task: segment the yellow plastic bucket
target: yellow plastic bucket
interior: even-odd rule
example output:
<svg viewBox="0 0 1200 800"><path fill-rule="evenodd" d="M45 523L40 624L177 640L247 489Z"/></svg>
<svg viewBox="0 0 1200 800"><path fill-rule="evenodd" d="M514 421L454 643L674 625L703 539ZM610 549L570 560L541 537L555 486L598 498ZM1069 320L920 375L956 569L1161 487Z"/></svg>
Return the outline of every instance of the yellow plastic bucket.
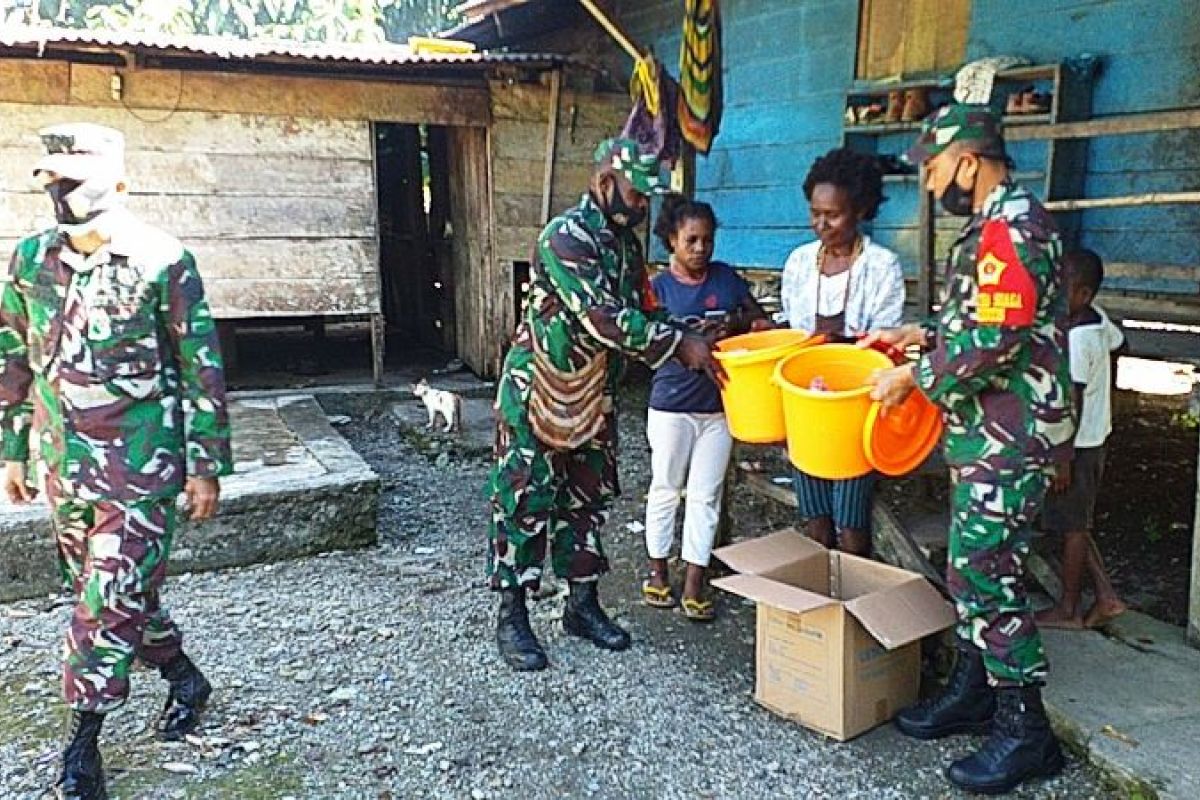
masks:
<svg viewBox="0 0 1200 800"><path fill-rule="evenodd" d="M873 371L892 367L892 361L883 353L849 344L830 344L798 351L778 363L773 379L782 391L782 407L785 423L788 458L795 467L813 476L832 480L859 477L872 471L873 467L864 448L864 429L873 405L867 380ZM816 390L809 388L817 377L823 381L828 390Z"/></svg>
<svg viewBox="0 0 1200 800"><path fill-rule="evenodd" d="M773 329L730 337L717 343L714 356L722 365L728 377L721 393L728 426L733 437L742 442L758 444L778 443L785 440L786 432L780 389L773 381L775 370L781 360L807 346L822 340L801 330L789 329Z"/></svg>

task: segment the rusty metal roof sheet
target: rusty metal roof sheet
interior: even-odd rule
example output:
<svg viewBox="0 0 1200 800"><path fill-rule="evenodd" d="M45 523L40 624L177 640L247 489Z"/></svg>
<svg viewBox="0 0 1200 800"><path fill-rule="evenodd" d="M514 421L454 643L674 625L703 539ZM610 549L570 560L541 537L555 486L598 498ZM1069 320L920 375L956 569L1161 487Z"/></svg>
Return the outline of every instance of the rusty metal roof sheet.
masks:
<svg viewBox="0 0 1200 800"><path fill-rule="evenodd" d="M348 43L322 43L264 39L246 40L194 35L171 35L149 32L85 30L0 24L0 47L36 47L39 53L49 46L62 45L85 48L149 50L163 53L188 54L222 60L268 60L291 59L307 61L340 62L382 66L491 65L514 65L561 64L575 61L571 57L560 54L496 52L452 53L418 52L406 45L383 43L352 44Z"/></svg>

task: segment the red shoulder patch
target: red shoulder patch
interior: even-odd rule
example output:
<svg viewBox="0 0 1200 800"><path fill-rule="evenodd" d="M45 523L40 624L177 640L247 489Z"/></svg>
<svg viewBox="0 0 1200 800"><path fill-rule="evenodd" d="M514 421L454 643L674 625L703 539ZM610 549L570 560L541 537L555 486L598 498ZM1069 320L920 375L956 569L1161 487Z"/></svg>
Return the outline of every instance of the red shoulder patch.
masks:
<svg viewBox="0 0 1200 800"><path fill-rule="evenodd" d="M1038 300L1037 283L1017 254L1008 223L1003 220L992 220L984 224L977 256L978 307L976 316L978 324L1012 327L1028 327L1034 323Z"/></svg>

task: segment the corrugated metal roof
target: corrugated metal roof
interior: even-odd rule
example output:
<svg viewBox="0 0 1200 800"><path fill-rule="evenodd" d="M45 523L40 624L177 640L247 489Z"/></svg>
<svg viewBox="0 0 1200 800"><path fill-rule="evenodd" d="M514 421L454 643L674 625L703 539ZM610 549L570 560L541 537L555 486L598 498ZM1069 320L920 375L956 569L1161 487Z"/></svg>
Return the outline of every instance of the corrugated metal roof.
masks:
<svg viewBox="0 0 1200 800"><path fill-rule="evenodd" d="M406 45L370 43L366 44L319 43L279 40L243 40L209 36L187 36L142 32L66 29L48 27L0 25L0 45L8 47L37 47L40 51L49 45L74 45L85 47L152 50L161 52L188 53L224 60L289 59L354 63L373 65L456 65L559 64L575 61L570 56L548 53L511 53L507 52L443 53L417 52Z"/></svg>

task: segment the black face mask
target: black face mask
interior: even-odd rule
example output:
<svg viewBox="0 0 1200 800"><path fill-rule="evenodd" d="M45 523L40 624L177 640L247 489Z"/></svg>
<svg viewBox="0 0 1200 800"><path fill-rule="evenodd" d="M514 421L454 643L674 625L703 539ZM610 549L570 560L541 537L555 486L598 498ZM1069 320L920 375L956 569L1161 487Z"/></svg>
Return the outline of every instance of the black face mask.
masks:
<svg viewBox="0 0 1200 800"><path fill-rule="evenodd" d="M944 191L940 199L941 205L947 213L957 216L971 217L974 213L974 184L968 189L961 188L957 182L958 174L962 162L960 161L956 166L954 174L951 181Z"/></svg>
<svg viewBox="0 0 1200 800"><path fill-rule="evenodd" d="M634 208L625 202L617 185L614 183L611 191L604 204L604 211L607 218L617 226L627 228L634 228L645 219L646 213L645 209Z"/></svg>
<svg viewBox="0 0 1200 800"><path fill-rule="evenodd" d="M82 182L63 178L46 185L46 190L50 197L54 206L55 218L59 224L72 225L82 224L87 221L76 216L71 210L65 200L66 196L73 192L80 186Z"/></svg>

